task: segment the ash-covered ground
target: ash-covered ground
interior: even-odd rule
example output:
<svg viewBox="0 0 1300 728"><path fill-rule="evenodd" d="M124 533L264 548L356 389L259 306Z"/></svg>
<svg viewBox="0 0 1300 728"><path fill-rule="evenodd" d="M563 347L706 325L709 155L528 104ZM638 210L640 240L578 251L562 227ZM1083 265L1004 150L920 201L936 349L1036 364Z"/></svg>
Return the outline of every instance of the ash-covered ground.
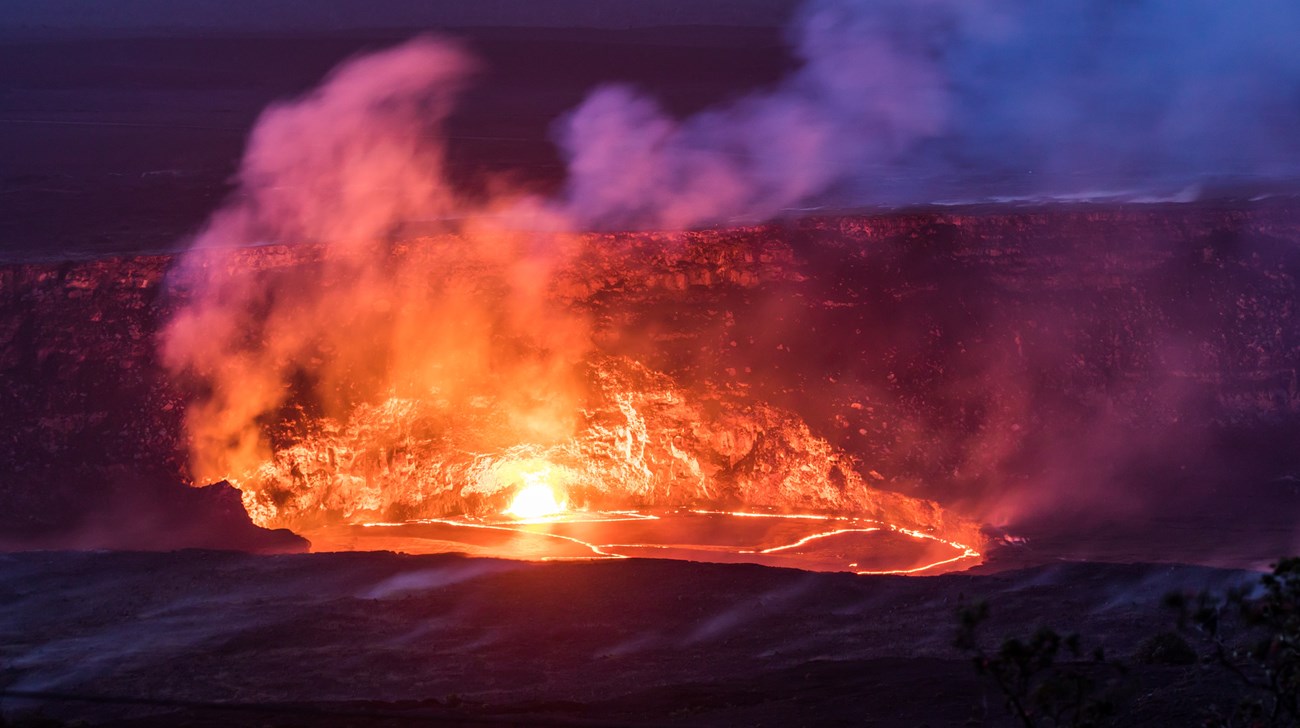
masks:
<svg viewBox="0 0 1300 728"><path fill-rule="evenodd" d="M1087 649L1101 647L1114 657L1129 660L1151 635L1171 628L1173 615L1159 605L1165 591L1220 590L1250 581L1252 574L1184 566L1065 564L984 576L860 577L748 566L643 560L580 564L537 564L443 556L421 557L366 553L266 556L181 550L175 553L31 553L0 556L0 626L5 690L45 694L28 700L5 698L5 710L58 718L88 717L110 725L374 725L507 723L525 725L931 725L1008 724L997 691L978 681L968 659L952 647L957 606L986 598L994 607L987 634L1022 633L1028 623L1088 634ZM1143 666L1128 710L1134 725L1187 725L1228 687L1195 666ZM74 697L108 698L108 702L77 702Z"/></svg>

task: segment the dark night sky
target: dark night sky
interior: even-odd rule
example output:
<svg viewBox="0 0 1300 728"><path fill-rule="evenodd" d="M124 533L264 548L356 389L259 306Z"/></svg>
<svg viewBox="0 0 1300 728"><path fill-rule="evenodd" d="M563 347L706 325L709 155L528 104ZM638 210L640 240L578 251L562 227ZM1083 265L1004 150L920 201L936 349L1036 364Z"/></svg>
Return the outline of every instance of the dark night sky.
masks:
<svg viewBox="0 0 1300 728"><path fill-rule="evenodd" d="M336 30L444 25L448 26L631 27L662 25L782 25L798 0L447 0L428 2L413 0L215 0L112 0L7 0L0 9L0 33L28 30L127 32L158 28L230 31Z"/></svg>

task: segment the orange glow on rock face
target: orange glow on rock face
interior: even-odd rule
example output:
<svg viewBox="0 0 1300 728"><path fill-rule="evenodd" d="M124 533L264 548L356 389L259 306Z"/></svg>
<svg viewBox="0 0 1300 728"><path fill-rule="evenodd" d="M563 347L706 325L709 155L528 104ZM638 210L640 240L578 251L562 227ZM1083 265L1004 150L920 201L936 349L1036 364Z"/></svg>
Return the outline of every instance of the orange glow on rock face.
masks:
<svg viewBox="0 0 1300 728"><path fill-rule="evenodd" d="M230 480L243 491L244 507L258 524L291 529L328 548L426 548L418 542L339 541L321 529L384 523L438 523L462 534L476 526L498 532L525 530L531 543L540 538L532 529L631 514L653 531L659 524L642 516L668 509L707 508L725 497L768 513L727 511L725 517L737 522L775 518L785 523L825 524L766 544L756 553L748 543L727 550L737 556L795 565L845 538L860 539L882 530L952 547L934 552L934 560L960 567L978 563L982 537L974 524L945 512L935 503L869 487L852 464L794 414L748 398L696 392L627 358L592 356L579 370L586 385L582 406L574 406L572 434L554 439L534 438L510 426L510 400L482 395L479 400L448 402L436 397L391 397L374 404L362 403L340 418L321 415L296 439L281 437L279 447L257 465ZM553 538L564 548L598 556L623 555L663 555L665 548L697 557L714 553L634 539L577 534ZM529 558L536 549L514 552L513 547L484 554ZM930 567L907 560L904 573L935 573ZM837 568L860 570L847 559Z"/></svg>

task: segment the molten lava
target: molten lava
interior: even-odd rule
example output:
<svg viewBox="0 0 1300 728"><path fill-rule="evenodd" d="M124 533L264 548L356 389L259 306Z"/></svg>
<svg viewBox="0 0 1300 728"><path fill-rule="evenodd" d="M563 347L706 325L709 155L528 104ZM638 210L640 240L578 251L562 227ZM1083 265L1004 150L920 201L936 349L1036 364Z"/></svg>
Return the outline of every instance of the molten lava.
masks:
<svg viewBox="0 0 1300 728"><path fill-rule="evenodd" d="M869 487L848 460L792 413L733 394L694 392L628 358L595 356L581 366L588 388L575 434L559 441L516 442L492 436L503 427L498 404L487 398L471 406L451 406L436 399L390 399L377 405L359 404L344 421L321 418L273 433L281 447L256 468L231 480L242 489L249 513L263 525L288 527L312 540L314 550L383 549L418 553L456 550L482 556L536 559L656 557L708 561L741 561L810 569L881 573L938 573L979 563L981 538L973 523L947 515L936 504Z"/></svg>
<svg viewBox="0 0 1300 728"><path fill-rule="evenodd" d="M537 469L524 471L520 473L523 484L504 513L521 520L533 520L543 518L564 512L566 508L564 501L556 496L555 490L550 483L551 466L544 465Z"/></svg>
<svg viewBox="0 0 1300 728"><path fill-rule="evenodd" d="M982 555L970 546L931 534L869 519L850 516L672 509L653 512L602 511L569 511L547 517L526 520L463 516L416 520L403 523L370 523L359 526L338 526L309 532L315 551L385 550L413 553L447 552L449 544L471 555L536 560L655 558L726 563L742 562L819 571L847 571L860 574L937 574L978 564Z"/></svg>

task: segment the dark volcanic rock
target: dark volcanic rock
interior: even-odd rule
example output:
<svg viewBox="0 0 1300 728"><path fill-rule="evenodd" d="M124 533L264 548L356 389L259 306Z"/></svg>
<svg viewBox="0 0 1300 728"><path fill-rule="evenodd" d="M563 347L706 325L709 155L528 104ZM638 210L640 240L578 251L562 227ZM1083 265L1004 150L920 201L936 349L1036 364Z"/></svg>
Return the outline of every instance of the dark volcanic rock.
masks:
<svg viewBox="0 0 1300 728"><path fill-rule="evenodd" d="M230 548L264 551L304 551L307 543L295 535L253 527L240 505L237 491L226 485L196 490L182 487L186 458L183 427L184 401L159 370L154 335L168 310L160 298L169 258L146 257L4 267L0 277L0 429L0 548Z"/></svg>
<svg viewBox="0 0 1300 728"><path fill-rule="evenodd" d="M434 719L460 710L468 725L491 719L526 725L573 721L601 725L971 725L1009 725L1000 697L952 645L959 605L986 599L993 615L982 634L991 648L1010 635L1026 637L1039 625L1082 634L1083 645L1132 664L1143 638L1170 629L1175 616L1162 606L1163 594L1243 586L1259 575L1187 566L1062 564L989 576L865 577L770 568L651 560L537 564L458 557L357 553L267 556L191 551L171 554L92 553L0 554L0 641L6 690L178 702L171 709L47 699L5 702L12 715L39 707L47 714L90 721L135 718L139 725L385 725L365 718L405 710ZM1201 667L1133 665L1131 694L1122 707L1127 725L1194 726L1211 703L1232 704L1234 682ZM207 711L193 703L237 705L237 712ZM267 720L256 707L287 710ZM194 713L207 716L204 724L182 719Z"/></svg>
<svg viewBox="0 0 1300 728"><path fill-rule="evenodd" d="M53 549L173 550L178 549L228 549L260 553L290 553L307 551L310 545L307 540L285 529L269 529L256 526L248 518L238 490L225 482L198 488L183 488L174 478L150 480L132 473L128 468L106 468L107 493L101 495L103 503L94 509L76 508L77 518L74 526L59 525L42 530L30 529L5 533L0 539L0 550Z"/></svg>
<svg viewBox="0 0 1300 728"><path fill-rule="evenodd" d="M1300 435L1300 327L1296 319L1300 240L1296 214L1284 207L1140 206L1010 210L991 208L956 214L923 214L807 220L749 235L786 241L793 253L762 272L762 284L694 286L680 292L628 287L600 300L607 346L692 381L747 388L758 398L798 411L821 434L850 452L881 486L938 499L1044 538L1066 525L1077 542L1104 525L1111 540L1119 521L1160 550L1163 558L1204 558L1207 541L1234 544L1264 537L1267 559L1296 548L1294 529L1300 506L1293 483L1300 466L1293 444Z"/></svg>

